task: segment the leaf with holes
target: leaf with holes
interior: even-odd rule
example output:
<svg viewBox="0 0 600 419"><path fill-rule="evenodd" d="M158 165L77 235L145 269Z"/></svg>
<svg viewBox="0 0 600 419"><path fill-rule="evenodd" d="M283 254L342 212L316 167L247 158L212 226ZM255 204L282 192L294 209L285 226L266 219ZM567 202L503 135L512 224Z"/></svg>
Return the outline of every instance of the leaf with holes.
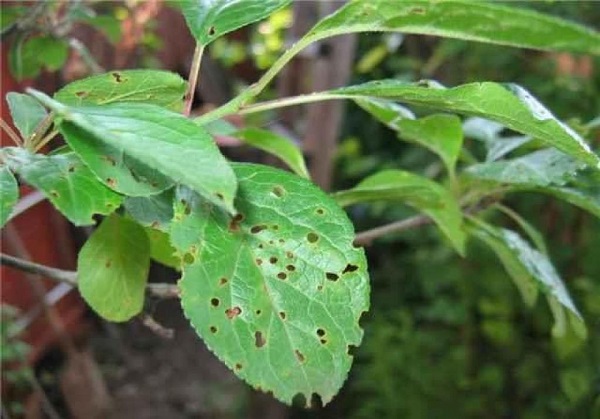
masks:
<svg viewBox="0 0 600 419"><path fill-rule="evenodd" d="M233 166L240 184L236 201L237 215L231 218L188 190L180 191L171 228L171 240L180 253L184 254L183 276L179 283L183 310L209 348L239 376L256 388L271 392L280 400L290 404L296 394L303 394L308 401L315 393L327 404L338 391L346 378L352 362L349 350L361 342L360 315L368 309L369 283L364 251L353 246L354 233L352 225L345 214L332 199L307 180L283 171L261 165L237 164Z"/></svg>
<svg viewBox="0 0 600 419"><path fill-rule="evenodd" d="M0 227L4 226L10 215L14 206L19 198L19 192L16 180L9 168L3 165L0 169Z"/></svg>
<svg viewBox="0 0 600 419"><path fill-rule="evenodd" d="M80 251L78 258L78 287L83 298L99 315L108 320L118 322L125 321L140 313L143 306L145 289L150 263L150 243L144 228L134 222L113 214L104 220L100 226L91 236Z"/></svg>
<svg viewBox="0 0 600 419"><path fill-rule="evenodd" d="M585 168L585 164L555 149L543 149L514 159L476 164L465 169L465 173L476 179L511 185L536 186L563 185L574 178L578 170Z"/></svg>
<svg viewBox="0 0 600 419"><path fill-rule="evenodd" d="M297 174L306 178L310 178L307 170L303 156L299 148L289 140L279 135L266 130L254 128L246 128L235 133L233 136L240 139L245 143L260 149L279 158L284 162Z"/></svg>
<svg viewBox="0 0 600 419"><path fill-rule="evenodd" d="M39 123L46 117L47 113L44 107L35 99L28 95L12 92L11 92L6 95L6 99L9 106L11 115L15 126L21 134L22 138L27 139L31 137Z"/></svg>
<svg viewBox="0 0 600 419"><path fill-rule="evenodd" d="M150 244L150 254L152 259L164 265L177 270L181 270L181 260L176 255L176 249L171 245L169 235L162 231L147 227L145 228Z"/></svg>
<svg viewBox="0 0 600 419"><path fill-rule="evenodd" d="M374 0L354 0L333 14L320 21L305 37L302 43L312 42L329 37L348 33L363 32L395 32L430 35L534 49L568 51L600 55L600 34L592 29L570 22L529 10L484 2L411 0L406 1Z"/></svg>
<svg viewBox="0 0 600 419"><path fill-rule="evenodd" d="M546 255L533 248L530 244L513 231L495 227L480 220L472 218L468 225L471 234L488 245L498 256L508 273L514 280L526 302L531 306L537 298L538 291L542 291L547 297L556 320L554 333L561 335L565 332L564 309L568 314L571 324L578 333L585 334L585 328L580 314L573 302L562 280L557 273L553 265Z"/></svg>
<svg viewBox="0 0 600 419"><path fill-rule="evenodd" d="M387 79L333 90L317 95L322 99L360 99L366 97L372 97L403 102L409 104L418 105L444 111L468 115L479 116L496 121L514 130L538 139L547 145L557 148L567 154L595 168L600 170L600 158L592 152L589 146L582 137L565 124L560 121L534 97L522 87L512 84L506 85L490 82L471 83L451 88L446 88L433 81L424 81L413 83ZM306 95L307 102L311 97Z"/></svg>
<svg viewBox="0 0 600 419"><path fill-rule="evenodd" d="M334 197L340 205L345 206L363 202L383 201L402 202L419 210L431 217L461 255L464 254L465 235L462 229L462 214L459 204L449 191L434 181L411 173L397 170L387 170L368 177L351 189L335 193Z"/></svg>
<svg viewBox="0 0 600 419"><path fill-rule="evenodd" d="M275 11L289 4L292 0L190 0L174 3L180 8L193 35L201 45L206 46L215 39L227 33L265 18Z"/></svg>
<svg viewBox="0 0 600 419"><path fill-rule="evenodd" d="M63 214L75 225L80 226L94 224L93 216L97 214L106 215L116 210L121 204L123 197L102 184L91 171L87 168L76 154L72 152L50 155L31 154L23 149L14 149L14 157L22 163L17 167L17 171L27 183L39 189L52 203Z"/></svg>
<svg viewBox="0 0 600 419"><path fill-rule="evenodd" d="M93 76L70 83L55 93L54 97L57 101L71 106L90 105L102 105L117 102L144 103L157 105L175 111L182 111L187 84L178 74L170 72L157 70L120 70Z"/></svg>
<svg viewBox="0 0 600 419"><path fill-rule="evenodd" d="M183 116L155 105L132 103L116 103L99 106L94 105L77 107L66 106L36 91L30 92L63 119L59 126L69 145L109 187L128 195L141 195L137 189L124 191L118 179L106 176L110 170L119 167L123 173L128 168L130 179L138 181L136 188L143 180L150 192L154 189L156 194L170 185L157 181L156 171L165 177L189 186L212 202L232 212L236 186L235 174L207 132ZM114 151L118 154L98 154L98 150ZM131 171L142 165L145 173ZM136 167L127 162L137 162Z"/></svg>

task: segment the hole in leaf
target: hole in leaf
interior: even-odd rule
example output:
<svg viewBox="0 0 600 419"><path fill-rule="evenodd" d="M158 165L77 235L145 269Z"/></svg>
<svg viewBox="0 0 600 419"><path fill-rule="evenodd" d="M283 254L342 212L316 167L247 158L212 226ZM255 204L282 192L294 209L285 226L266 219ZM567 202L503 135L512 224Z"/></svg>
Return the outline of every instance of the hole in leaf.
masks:
<svg viewBox="0 0 600 419"><path fill-rule="evenodd" d="M295 269L295 266L290 264L291 265L287 265L286 268L287 270L291 272L294 271L295 271L296 267Z"/></svg>
<svg viewBox="0 0 600 419"><path fill-rule="evenodd" d="M315 212L317 213L315 214L322 215L325 213L324 209L321 208L317 208Z"/></svg>
<svg viewBox="0 0 600 419"><path fill-rule="evenodd" d="M237 370L241 370L243 367L241 363L236 363L235 365L235 369Z"/></svg>
<svg viewBox="0 0 600 419"><path fill-rule="evenodd" d="M255 311L256 315L259 315L263 312L259 309L258 309Z"/></svg>
<svg viewBox="0 0 600 419"><path fill-rule="evenodd" d="M351 264L347 264L343 271L342 270L342 274L350 273L355 271L358 270L358 266Z"/></svg>
<svg viewBox="0 0 600 419"><path fill-rule="evenodd" d="M112 77L114 78L117 83L121 83L123 81L122 78L121 74L117 72L113 72L112 74L111 72Z"/></svg>
<svg viewBox="0 0 600 419"><path fill-rule="evenodd" d="M347 348L347 354L353 357L356 355L357 346L355 345L348 345Z"/></svg>
<svg viewBox="0 0 600 419"><path fill-rule="evenodd" d="M239 224L243 221L244 217L244 215L240 213L237 213L232 219L229 224L229 230L232 231L238 231L239 229Z"/></svg>
<svg viewBox="0 0 600 419"><path fill-rule="evenodd" d="M218 331L217 327L213 326L210 326L210 332L214 334L215 333Z"/></svg>
<svg viewBox="0 0 600 419"><path fill-rule="evenodd" d="M75 166L69 166L68 168L68 172L73 173L75 170Z"/></svg>
<svg viewBox="0 0 600 419"><path fill-rule="evenodd" d="M316 330L316 332L319 337L323 337L326 333L324 329L320 328Z"/></svg>
<svg viewBox="0 0 600 419"><path fill-rule="evenodd" d="M263 332L257 331L255 333L255 345L257 348L261 348L266 344L266 340L262 333Z"/></svg>
<svg viewBox="0 0 600 419"><path fill-rule="evenodd" d="M250 230L251 233L253 234L257 234L266 229L267 229L267 226L265 225L254 225Z"/></svg>
<svg viewBox="0 0 600 419"><path fill-rule="evenodd" d="M312 393L311 399L310 402L310 408L313 409L321 409L323 406L322 400L320 396L316 393Z"/></svg>
<svg viewBox="0 0 600 419"><path fill-rule="evenodd" d="M228 283L228 282L227 278L223 277L221 279L220 277L219 284L221 286L223 286Z"/></svg>
<svg viewBox="0 0 600 419"><path fill-rule="evenodd" d="M296 349L295 352L295 354L299 362L303 363L305 361L305 357L300 351Z"/></svg>
<svg viewBox="0 0 600 419"><path fill-rule="evenodd" d="M327 342L328 341L324 338L321 338L320 341L321 344L326 344Z"/></svg>
<svg viewBox="0 0 600 419"><path fill-rule="evenodd" d="M286 313L282 311L278 313L280 314L279 315L282 320L285 320L286 318Z"/></svg>
<svg viewBox="0 0 600 419"><path fill-rule="evenodd" d="M263 249L264 248L263 244L259 244L258 247L259 249Z"/></svg>
<svg viewBox="0 0 600 419"><path fill-rule="evenodd" d="M258 258L255 260L257 265L259 266L263 263L262 259Z"/></svg>
<svg viewBox="0 0 600 419"><path fill-rule="evenodd" d="M214 307L218 307L220 303L220 300L217 298L212 298L211 301L211 305Z"/></svg>
<svg viewBox="0 0 600 419"><path fill-rule="evenodd" d="M195 262L195 258L193 254L189 253L185 253L183 257L183 262L186 264L192 264Z"/></svg>
<svg viewBox="0 0 600 419"><path fill-rule="evenodd" d="M277 274L277 278L281 279L279 280L283 280L287 279L287 274L283 272L281 272Z"/></svg>
<svg viewBox="0 0 600 419"><path fill-rule="evenodd" d="M306 237L308 241L308 242L313 243L317 242L319 240L319 236L315 233L313 232L309 232Z"/></svg>
<svg viewBox="0 0 600 419"><path fill-rule="evenodd" d="M231 320L240 315L242 311L240 307L236 306L237 307L230 308L225 311L227 318Z"/></svg>
<svg viewBox="0 0 600 419"><path fill-rule="evenodd" d="M112 178L108 178L107 177L106 182L108 185L109 186L114 188L115 187L117 182L116 181L116 180Z"/></svg>
<svg viewBox="0 0 600 419"><path fill-rule="evenodd" d="M327 272L326 274L326 278L331 281L337 281L339 278L340 277L336 274L335 273Z"/></svg>
<svg viewBox="0 0 600 419"><path fill-rule="evenodd" d="M269 258L269 262L272 264L273 264L277 263L278 259L278 258L273 256Z"/></svg>
<svg viewBox="0 0 600 419"><path fill-rule="evenodd" d="M216 32L215 26L211 26L208 31L208 35L211 36L213 36Z"/></svg>
<svg viewBox="0 0 600 419"><path fill-rule="evenodd" d="M275 186L272 191L272 193L276 196L280 198L284 196L285 194L285 190L283 187L279 186Z"/></svg>
<svg viewBox="0 0 600 419"><path fill-rule="evenodd" d="M112 262L109 258L109 260L106 260L105 265L106 268L110 268L112 264Z"/></svg>

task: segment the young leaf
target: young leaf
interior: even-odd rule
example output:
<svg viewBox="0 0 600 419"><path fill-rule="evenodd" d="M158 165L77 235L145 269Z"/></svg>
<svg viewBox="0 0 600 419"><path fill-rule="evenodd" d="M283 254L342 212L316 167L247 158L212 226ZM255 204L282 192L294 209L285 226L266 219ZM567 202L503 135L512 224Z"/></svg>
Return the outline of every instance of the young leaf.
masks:
<svg viewBox="0 0 600 419"><path fill-rule="evenodd" d="M19 198L19 194L18 185L12 173L7 166L2 166L0 169L0 227L4 226L10 215L14 206Z"/></svg>
<svg viewBox="0 0 600 419"><path fill-rule="evenodd" d="M423 81L416 83L408 83L397 80L380 80L334 90L313 96L323 99L360 98L367 96L395 100L410 104L419 105L444 111L484 117L501 123L507 127L538 139L548 145L554 147L600 170L600 158L592 152L588 144L573 130L558 120L526 90L516 85L503 85L491 82L472 83L452 88L445 88L434 82Z"/></svg>
<svg viewBox="0 0 600 419"><path fill-rule="evenodd" d="M368 309L369 283L364 251L353 246L354 233L352 224L333 200L307 180L277 169L258 165L236 164L234 168L240 185L235 207L240 211L232 220L199 198L179 200L171 231L172 244L184 255L183 277L180 281L182 307L185 314L210 349L241 378L262 391L272 391L275 397L289 404L297 394L303 394L308 401L315 392L326 405L338 391L347 377L352 360L349 350L360 343L363 334L358 322L361 314ZM197 218L198 230L189 230L188 218Z"/></svg>
<svg viewBox="0 0 600 419"><path fill-rule="evenodd" d="M26 182L40 190L51 202L63 214L74 224L79 226L96 224L92 217L96 214L106 215L115 211L121 204L123 197L102 184L91 171L87 168L76 154L72 152L51 155L30 154L24 151L20 153L24 162L17 170Z"/></svg>
<svg viewBox="0 0 600 419"><path fill-rule="evenodd" d="M193 35L202 46L206 46L215 39L227 33L265 18L277 10L289 4L291 0L189 0L176 3L180 8Z"/></svg>
<svg viewBox="0 0 600 419"><path fill-rule="evenodd" d="M91 236L80 251L78 258L78 287L83 298L99 315L108 320L118 322L126 321L141 312L143 305L145 288L150 264L150 244L144 228L134 222L118 216L112 215L104 220L100 226Z"/></svg>
<svg viewBox="0 0 600 419"><path fill-rule="evenodd" d="M117 102L128 102L154 104L177 112L182 110L187 84L178 74L159 70L120 70L93 76L70 83L55 93L54 98L61 103L72 106L89 105L102 105Z"/></svg>
<svg viewBox="0 0 600 419"><path fill-rule="evenodd" d="M574 178L577 171L583 169L586 165L555 149L543 149L515 159L483 163L470 166L464 171L470 176L479 179L513 185L536 186L563 185Z"/></svg>
<svg viewBox="0 0 600 419"><path fill-rule="evenodd" d="M298 147L289 140L279 135L266 130L254 128L246 128L235 133L233 136L240 139L245 143L260 149L279 158L284 162L297 174L306 178L310 177L308 173L302 153Z"/></svg>
<svg viewBox="0 0 600 419"><path fill-rule="evenodd" d="M471 117L464 121L463 126L463 132L465 137L469 138L473 138L484 142L487 149L486 162L498 160L516 149L532 140L530 136L511 136L505 137L500 135L505 128L502 124L482 118L476 117Z"/></svg>
<svg viewBox="0 0 600 419"><path fill-rule="evenodd" d="M414 120L416 118L413 112L407 108L393 101L378 99L370 97L363 97L355 99L355 103L373 116L378 120L390 128L396 131L399 131L398 124L405 119Z"/></svg>
<svg viewBox="0 0 600 419"><path fill-rule="evenodd" d="M210 201L232 212L236 186L235 176L230 166L221 154L210 136L202 128L183 116L155 105L132 103L116 103L100 106L67 107L35 91L34 95L64 119L58 127L70 145L90 167L93 171L98 167L92 166L91 155L98 150L89 150L97 143L96 149L107 146L115 150L122 156L126 156L167 177L191 187ZM100 159L106 159L105 167L112 167L119 155L106 156L101 154L95 157L95 163ZM118 189L118 179L102 177L102 173L95 171L97 175L111 187Z"/></svg>
<svg viewBox="0 0 600 419"><path fill-rule="evenodd" d="M44 107L35 99L28 95L13 92L9 92L6 97L14 124L21 134L22 138L27 139L31 137L39 123L46 117L47 113Z"/></svg>
<svg viewBox="0 0 600 419"><path fill-rule="evenodd" d="M557 50L600 55L600 34L583 26L529 10L484 2L460 1L446 1L434 2L426 0L392 1L388 0L355 0L318 23L305 37L301 42L305 44L329 37L347 33L380 31L431 35L519 47L547 50Z"/></svg>
<svg viewBox="0 0 600 419"><path fill-rule="evenodd" d="M388 170L380 172L365 179L352 189L335 193L334 197L339 205L346 206L361 202L382 201L398 201L416 208L432 218L460 254L464 254L465 235L462 229L462 213L459 205L450 192L437 183L426 178L407 172L396 170Z"/></svg>
<svg viewBox="0 0 600 419"><path fill-rule="evenodd" d="M548 257L533 248L515 232L505 229L497 228L477 219L471 219L469 226L470 233L485 243L497 254L507 271L519 288L526 302L531 305L535 302L539 290L545 293L548 299L559 304L582 323L583 321L579 312L575 306L563 282L557 273ZM558 323L560 318L555 316Z"/></svg>
<svg viewBox="0 0 600 419"><path fill-rule="evenodd" d="M130 216L140 224L161 231L167 231L174 214L173 210L174 190L169 189L159 194L146 197L127 197L124 202L124 206Z"/></svg>
<svg viewBox="0 0 600 419"><path fill-rule="evenodd" d="M442 159L449 173L453 173L463 142L462 127L460 119L456 115L441 114L437 114L414 120L405 119L398 121L399 137L402 139L417 143L427 148L438 155Z"/></svg>

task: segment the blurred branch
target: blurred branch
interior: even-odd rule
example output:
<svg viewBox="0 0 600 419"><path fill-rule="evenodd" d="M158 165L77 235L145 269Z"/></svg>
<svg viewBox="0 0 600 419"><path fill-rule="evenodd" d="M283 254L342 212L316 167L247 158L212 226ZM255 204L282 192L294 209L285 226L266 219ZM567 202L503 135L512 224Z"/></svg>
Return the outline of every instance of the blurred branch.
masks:
<svg viewBox="0 0 600 419"><path fill-rule="evenodd" d="M427 225L433 223L432 219L423 215L417 216L394 222L358 233L354 241L354 244L359 246L370 245L373 240L380 237L391 233L395 233L415 228L423 225Z"/></svg>
<svg viewBox="0 0 600 419"><path fill-rule="evenodd" d="M197 84L199 79L200 69L204 47L199 43L197 43L194 53L192 61L189 75L188 80L188 89L186 93L185 98L184 115L189 116L191 112L192 106Z"/></svg>
<svg viewBox="0 0 600 419"><path fill-rule="evenodd" d="M2 253L0 253L0 264L12 267L28 273L38 274L55 281L64 282L76 287L77 285L77 272L64 270L59 269L39 264ZM155 297L167 299L168 298L179 298L179 290L177 285L172 284L158 283L156 284L147 284L146 288L148 293Z"/></svg>

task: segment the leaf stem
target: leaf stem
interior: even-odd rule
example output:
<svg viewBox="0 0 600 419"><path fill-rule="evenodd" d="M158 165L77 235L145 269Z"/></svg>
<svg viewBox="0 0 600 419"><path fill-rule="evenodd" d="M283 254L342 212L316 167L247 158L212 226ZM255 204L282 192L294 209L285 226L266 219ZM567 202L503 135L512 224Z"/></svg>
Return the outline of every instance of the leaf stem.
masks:
<svg viewBox="0 0 600 419"><path fill-rule="evenodd" d="M22 147L23 147L23 143L20 138L16 133L4 120L0 119L0 127L6 132L8 136L17 146Z"/></svg>
<svg viewBox="0 0 600 419"><path fill-rule="evenodd" d="M58 130L53 130L33 146L34 150L33 151L37 153L42 148L58 134Z"/></svg>
<svg viewBox="0 0 600 419"><path fill-rule="evenodd" d="M395 233L415 228L424 225L432 224L433 220L427 216L421 215L409 218L384 225L358 233L355 238L354 244L359 246L370 245L373 240L380 237L391 233Z"/></svg>
<svg viewBox="0 0 600 419"><path fill-rule="evenodd" d="M75 287L77 286L77 272L64 270L51 267L22 259L2 253L0 253L0 264L12 267L28 273L38 274L55 281L67 283ZM177 285L162 283L146 284L147 292L152 296L165 299L170 298L179 298L179 290Z"/></svg>
<svg viewBox="0 0 600 419"><path fill-rule="evenodd" d="M351 97L347 95L330 93L325 91L326 92L316 92L308 94L288 97L269 101L262 102L252 105L241 107L238 113L241 114L248 114L267 111L268 110L291 106L309 103L325 101L327 100L346 99Z"/></svg>
<svg viewBox="0 0 600 419"><path fill-rule="evenodd" d="M189 116L191 112L194 97L197 84L199 80L199 76L202 58L204 50L204 46L197 42L192 61L189 75L188 80L188 89L185 96L184 109L183 113L185 116Z"/></svg>

